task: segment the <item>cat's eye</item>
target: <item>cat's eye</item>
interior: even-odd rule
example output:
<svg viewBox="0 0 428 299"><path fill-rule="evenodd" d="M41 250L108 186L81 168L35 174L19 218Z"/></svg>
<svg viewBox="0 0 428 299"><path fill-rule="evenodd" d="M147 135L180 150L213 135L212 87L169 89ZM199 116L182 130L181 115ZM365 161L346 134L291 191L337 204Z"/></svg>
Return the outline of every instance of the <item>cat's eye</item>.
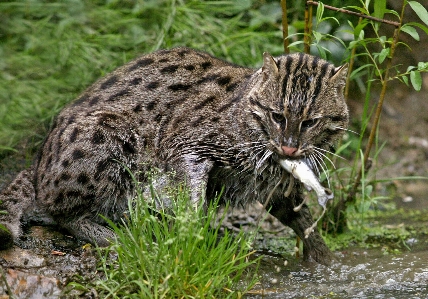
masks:
<svg viewBox="0 0 428 299"><path fill-rule="evenodd" d="M318 119L307 119L309 120L302 121L301 124L301 130L303 131L315 126L318 122Z"/></svg>
<svg viewBox="0 0 428 299"><path fill-rule="evenodd" d="M272 114L272 118L275 122L280 123L282 123L286 121L286 120L283 114L274 112L270 113Z"/></svg>

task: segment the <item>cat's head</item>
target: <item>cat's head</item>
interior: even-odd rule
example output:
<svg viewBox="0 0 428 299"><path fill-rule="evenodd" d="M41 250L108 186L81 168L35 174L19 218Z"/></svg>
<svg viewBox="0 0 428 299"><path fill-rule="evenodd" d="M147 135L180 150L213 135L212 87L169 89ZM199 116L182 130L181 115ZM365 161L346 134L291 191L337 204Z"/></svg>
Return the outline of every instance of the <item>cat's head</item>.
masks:
<svg viewBox="0 0 428 299"><path fill-rule="evenodd" d="M257 83L252 90L249 96L250 111L254 123L271 151L284 158L296 158L307 157L318 151L323 155L325 150L330 150L335 142L341 137L348 125L349 116L343 93L347 72L347 65L337 67L319 58L305 54L296 54L286 55L275 58L268 53L264 53L263 67L255 73Z"/></svg>

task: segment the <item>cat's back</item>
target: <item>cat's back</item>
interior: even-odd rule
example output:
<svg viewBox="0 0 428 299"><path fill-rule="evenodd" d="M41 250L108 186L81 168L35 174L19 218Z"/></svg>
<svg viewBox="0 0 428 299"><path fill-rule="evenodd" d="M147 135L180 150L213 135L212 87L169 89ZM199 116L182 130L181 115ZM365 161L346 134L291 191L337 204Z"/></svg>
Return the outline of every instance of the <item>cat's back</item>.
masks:
<svg viewBox="0 0 428 299"><path fill-rule="evenodd" d="M95 83L58 115L36 161L36 181L38 198L46 200L46 204L52 208L68 205L67 198L105 198L105 194L109 194L109 198L127 197L124 193L131 188L122 185L131 181L125 168L136 171L147 155L154 152L164 154L167 144L179 138L189 140L199 135L217 131L216 127L219 123L219 110L226 107L245 79L250 77L254 70L234 65L201 52L186 48L177 48L170 50L163 50L142 56L119 68ZM111 163L117 160L121 163Z"/></svg>
<svg viewBox="0 0 428 299"><path fill-rule="evenodd" d="M182 102L198 102L200 93L206 93L208 89L213 93L219 94L219 98L234 91L244 76L249 76L254 70L235 65L212 56L207 53L187 48L180 47L169 50L160 50L140 57L120 67L88 88L83 94L68 107L63 110L60 115L85 113L101 109L134 112L153 113L159 105L162 111Z"/></svg>

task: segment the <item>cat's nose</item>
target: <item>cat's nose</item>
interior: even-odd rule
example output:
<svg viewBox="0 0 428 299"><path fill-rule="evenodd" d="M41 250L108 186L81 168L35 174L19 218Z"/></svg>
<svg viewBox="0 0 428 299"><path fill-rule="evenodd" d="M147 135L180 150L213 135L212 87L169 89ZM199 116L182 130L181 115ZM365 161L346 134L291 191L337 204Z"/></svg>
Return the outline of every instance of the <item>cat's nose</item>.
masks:
<svg viewBox="0 0 428 299"><path fill-rule="evenodd" d="M281 146L281 148L284 154L291 157L295 155L295 154L298 150L298 148L291 147L285 146Z"/></svg>

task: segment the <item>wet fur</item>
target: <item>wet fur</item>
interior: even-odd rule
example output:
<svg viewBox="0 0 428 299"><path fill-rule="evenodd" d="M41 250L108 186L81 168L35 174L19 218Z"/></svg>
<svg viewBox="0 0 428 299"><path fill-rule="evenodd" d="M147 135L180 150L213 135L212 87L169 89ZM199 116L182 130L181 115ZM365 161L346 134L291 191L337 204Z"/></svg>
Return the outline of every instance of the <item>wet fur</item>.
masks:
<svg viewBox="0 0 428 299"><path fill-rule="evenodd" d="M23 171L0 193L1 209L7 210L10 214L0 216L0 220L10 231L0 231L1 247L8 247L21 233L20 221L36 213L68 230L77 237L104 246L114 235L99 214L118 222L128 208L128 200L136 195L136 187L127 169L136 174L139 181L148 186L150 168L160 170L162 184L154 187L159 189L179 183L186 183L192 191L191 200L196 204L211 198L223 189L223 198L239 205L258 199L262 204L285 173L276 161L287 155L286 148L296 148L295 157L307 157L314 167L322 166L318 149L329 150L348 125L348 114L342 93L347 68L336 68L331 64L310 55L296 54L274 58L265 53L262 68L252 69L234 65L201 52L186 48L177 48L170 50L163 50L143 56L119 68L90 87L58 115L31 168ZM313 223L312 217L306 205L298 212L292 211L302 200L302 185L295 179L291 190L289 176L286 172L287 179L275 190L267 207L271 214L290 227L304 240L304 256L325 264L331 260L330 252L317 231L305 239L303 231ZM284 198L287 189L292 191ZM174 173L174 179L170 178L169 173Z"/></svg>

